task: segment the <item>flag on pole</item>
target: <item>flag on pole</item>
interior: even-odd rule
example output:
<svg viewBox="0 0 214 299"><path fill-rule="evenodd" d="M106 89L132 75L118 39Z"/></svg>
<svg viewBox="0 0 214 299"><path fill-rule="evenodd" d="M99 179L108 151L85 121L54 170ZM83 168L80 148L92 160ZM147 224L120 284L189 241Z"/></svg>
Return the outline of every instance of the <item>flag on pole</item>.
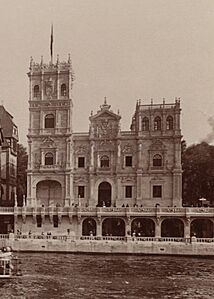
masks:
<svg viewBox="0 0 214 299"><path fill-rule="evenodd" d="M53 23L51 26L51 32L50 47L51 61L52 63L53 61Z"/></svg>

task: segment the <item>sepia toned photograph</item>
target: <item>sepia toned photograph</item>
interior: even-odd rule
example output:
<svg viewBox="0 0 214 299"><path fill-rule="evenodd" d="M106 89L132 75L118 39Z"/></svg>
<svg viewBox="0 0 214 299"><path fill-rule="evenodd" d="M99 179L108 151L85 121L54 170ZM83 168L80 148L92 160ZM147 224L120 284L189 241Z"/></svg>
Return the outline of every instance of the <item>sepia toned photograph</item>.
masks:
<svg viewBox="0 0 214 299"><path fill-rule="evenodd" d="M214 299L214 293L214 154L214 0L0 0L0 187L0 298L7 299L195 299Z"/></svg>

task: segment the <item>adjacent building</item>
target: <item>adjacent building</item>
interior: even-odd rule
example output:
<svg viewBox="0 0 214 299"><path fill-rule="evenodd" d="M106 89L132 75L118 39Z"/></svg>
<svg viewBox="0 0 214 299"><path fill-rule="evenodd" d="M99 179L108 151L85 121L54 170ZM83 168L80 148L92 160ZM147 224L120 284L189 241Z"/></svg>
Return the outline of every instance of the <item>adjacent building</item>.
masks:
<svg viewBox="0 0 214 299"><path fill-rule="evenodd" d="M1 104L0 109L0 121L1 135L0 133L1 139L0 161L1 169L1 176L0 207L14 207L16 194L17 180L17 150L18 134L18 130L13 120L13 117ZM0 225L1 233L6 233L12 229L14 224L13 215L2 215L0 218Z"/></svg>

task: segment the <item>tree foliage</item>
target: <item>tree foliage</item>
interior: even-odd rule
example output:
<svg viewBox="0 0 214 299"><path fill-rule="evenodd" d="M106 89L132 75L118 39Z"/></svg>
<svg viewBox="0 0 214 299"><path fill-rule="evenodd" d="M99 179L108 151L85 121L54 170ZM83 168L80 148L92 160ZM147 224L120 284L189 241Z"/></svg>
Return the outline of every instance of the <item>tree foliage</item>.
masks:
<svg viewBox="0 0 214 299"><path fill-rule="evenodd" d="M210 203L214 204L214 146L208 144L204 142L196 145L186 147L184 143L182 147L182 152L183 186L183 203L189 205L193 205L197 206L199 203L199 199L203 197L210 201Z"/></svg>
<svg viewBox="0 0 214 299"><path fill-rule="evenodd" d="M26 195L27 193L27 164L28 158L26 149L22 144L18 144L17 153L17 197L18 205L22 205L23 203L23 195Z"/></svg>

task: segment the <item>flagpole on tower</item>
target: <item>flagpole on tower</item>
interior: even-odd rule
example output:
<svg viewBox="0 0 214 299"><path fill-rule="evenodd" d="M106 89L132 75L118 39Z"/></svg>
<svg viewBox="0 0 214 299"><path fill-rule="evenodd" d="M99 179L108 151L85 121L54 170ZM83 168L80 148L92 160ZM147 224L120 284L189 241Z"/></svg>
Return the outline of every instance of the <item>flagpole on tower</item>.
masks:
<svg viewBox="0 0 214 299"><path fill-rule="evenodd" d="M51 32L50 47L51 61L51 65L53 62L53 22L51 25Z"/></svg>

